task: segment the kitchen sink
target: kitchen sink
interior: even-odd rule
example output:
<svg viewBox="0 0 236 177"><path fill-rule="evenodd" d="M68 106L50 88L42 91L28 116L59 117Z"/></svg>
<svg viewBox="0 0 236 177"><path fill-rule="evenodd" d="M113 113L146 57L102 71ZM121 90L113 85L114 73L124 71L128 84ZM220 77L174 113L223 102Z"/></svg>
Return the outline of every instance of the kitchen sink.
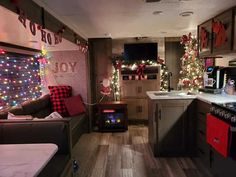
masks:
<svg viewBox="0 0 236 177"><path fill-rule="evenodd" d="M161 96L168 97L175 97L190 96L194 95L196 94L189 92L177 91L174 91L170 92L158 92L152 93L156 96L160 96L163 97Z"/></svg>

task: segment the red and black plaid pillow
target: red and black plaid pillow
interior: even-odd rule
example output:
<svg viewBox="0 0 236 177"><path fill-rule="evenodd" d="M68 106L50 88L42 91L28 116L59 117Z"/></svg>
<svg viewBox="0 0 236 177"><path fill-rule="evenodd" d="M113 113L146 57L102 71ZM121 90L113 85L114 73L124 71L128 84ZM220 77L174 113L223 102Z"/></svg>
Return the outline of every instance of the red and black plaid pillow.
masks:
<svg viewBox="0 0 236 177"><path fill-rule="evenodd" d="M50 91L50 97L52 105L53 111L55 111L59 113L63 116L69 115L68 114L65 104L64 100L72 95L72 87L70 86L48 86L48 87Z"/></svg>

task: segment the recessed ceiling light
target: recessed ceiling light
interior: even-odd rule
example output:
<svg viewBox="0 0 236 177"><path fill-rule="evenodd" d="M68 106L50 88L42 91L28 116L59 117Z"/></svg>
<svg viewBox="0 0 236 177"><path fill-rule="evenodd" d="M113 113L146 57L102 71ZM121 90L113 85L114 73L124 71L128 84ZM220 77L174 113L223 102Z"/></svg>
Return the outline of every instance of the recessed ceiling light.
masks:
<svg viewBox="0 0 236 177"><path fill-rule="evenodd" d="M181 12L179 15L183 17L187 17L192 15L194 13L191 11L184 11L186 12Z"/></svg>
<svg viewBox="0 0 236 177"><path fill-rule="evenodd" d="M166 31L161 31L160 33L164 34L168 33Z"/></svg>
<svg viewBox="0 0 236 177"><path fill-rule="evenodd" d="M163 11L155 11L154 10L153 15L159 15L163 13Z"/></svg>

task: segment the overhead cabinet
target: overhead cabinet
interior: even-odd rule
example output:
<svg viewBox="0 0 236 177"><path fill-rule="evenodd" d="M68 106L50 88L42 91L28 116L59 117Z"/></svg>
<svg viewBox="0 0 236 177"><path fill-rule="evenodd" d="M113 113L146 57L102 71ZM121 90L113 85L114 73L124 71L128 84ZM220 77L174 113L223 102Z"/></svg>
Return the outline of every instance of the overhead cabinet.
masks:
<svg viewBox="0 0 236 177"><path fill-rule="evenodd" d="M234 8L233 22L234 24L233 29L234 33L233 37L234 35L233 42L234 40L233 46L233 50L236 51L236 8Z"/></svg>
<svg viewBox="0 0 236 177"><path fill-rule="evenodd" d="M190 155L194 147L193 148L194 131L195 118L191 108L194 104L193 100L176 99L164 100L153 100L149 99L148 105L149 107L148 111L149 117L149 142L153 151L155 156L177 156Z"/></svg>
<svg viewBox="0 0 236 177"><path fill-rule="evenodd" d="M236 28L235 25L235 8L232 8L228 10L203 23L198 26L199 46L199 53L200 57L216 56L220 54L225 54L233 52L236 52L236 41L235 37L236 33L234 29Z"/></svg>
<svg viewBox="0 0 236 177"><path fill-rule="evenodd" d="M212 53L214 54L218 54L230 52L232 50L232 46L233 38L232 39L233 33L232 29L233 25L233 10L229 10L214 18L213 19L212 23L213 41L213 48Z"/></svg>
<svg viewBox="0 0 236 177"><path fill-rule="evenodd" d="M199 51L201 55L207 55L211 54L212 50L211 52L212 44L212 20L208 20L208 21L198 26L199 46Z"/></svg>

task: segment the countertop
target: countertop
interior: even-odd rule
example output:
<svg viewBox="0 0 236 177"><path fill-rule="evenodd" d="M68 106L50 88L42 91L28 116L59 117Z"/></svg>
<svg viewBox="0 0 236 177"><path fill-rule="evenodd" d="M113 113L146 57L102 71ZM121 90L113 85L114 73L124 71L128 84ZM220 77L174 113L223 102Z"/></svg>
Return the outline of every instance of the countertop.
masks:
<svg viewBox="0 0 236 177"><path fill-rule="evenodd" d="M1 156L0 161L0 176L3 177L36 177L40 172L46 165L50 159L51 159L58 149L57 145L53 144L1 144L0 147Z"/></svg>
<svg viewBox="0 0 236 177"><path fill-rule="evenodd" d="M232 102L236 102L236 95L230 95L224 94L226 95L218 94L212 94L200 92L191 94L185 94L181 95L181 94L186 92L181 91L174 91L171 96L163 95L156 95L153 93L163 93L165 92L157 91L148 91L147 93L148 97L152 100L160 100L177 99L198 99L207 103L223 103ZM175 94L175 93L179 93L180 94ZM170 93L171 95L171 92Z"/></svg>

